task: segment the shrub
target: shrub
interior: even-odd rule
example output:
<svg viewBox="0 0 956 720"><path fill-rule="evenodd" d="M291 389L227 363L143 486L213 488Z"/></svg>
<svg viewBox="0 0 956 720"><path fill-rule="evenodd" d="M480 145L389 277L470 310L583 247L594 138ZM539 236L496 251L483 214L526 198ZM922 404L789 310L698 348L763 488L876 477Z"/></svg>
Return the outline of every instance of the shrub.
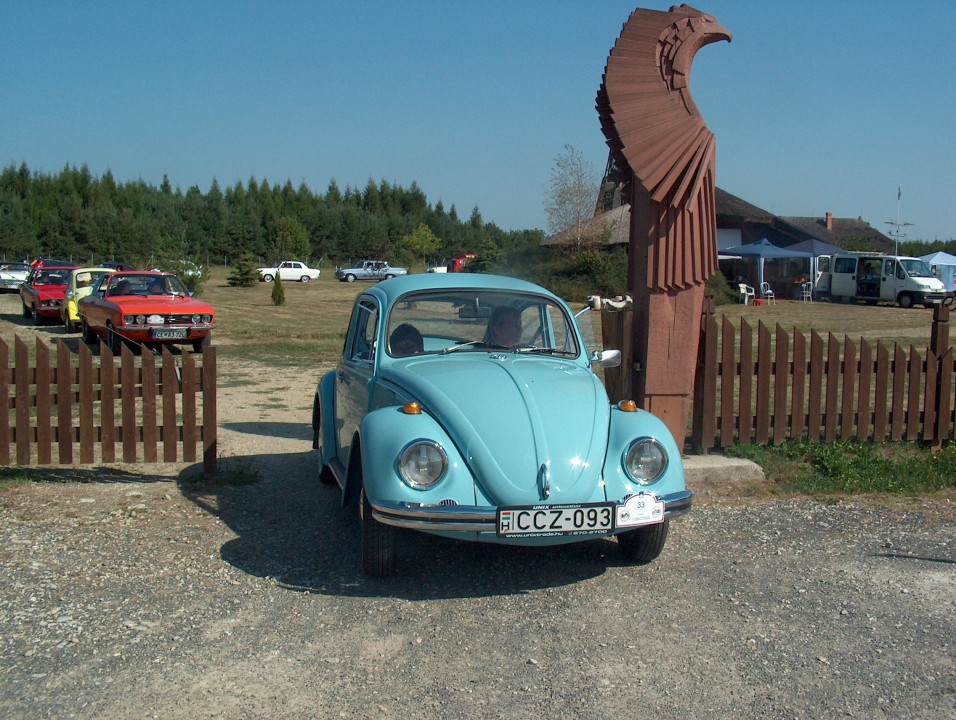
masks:
<svg viewBox="0 0 956 720"><path fill-rule="evenodd" d="M280 275L276 273L271 294L272 303L276 306L280 306L285 304L285 298L284 287Z"/></svg>

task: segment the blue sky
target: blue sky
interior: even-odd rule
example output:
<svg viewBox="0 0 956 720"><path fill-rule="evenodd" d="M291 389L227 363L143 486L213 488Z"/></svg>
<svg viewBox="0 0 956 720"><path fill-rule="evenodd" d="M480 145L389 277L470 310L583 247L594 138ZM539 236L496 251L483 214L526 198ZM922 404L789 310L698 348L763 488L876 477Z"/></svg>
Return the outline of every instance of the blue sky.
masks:
<svg viewBox="0 0 956 720"><path fill-rule="evenodd" d="M52 173L84 162L96 176L109 168L118 180L140 179L158 186L165 172L175 187L208 189L214 177L224 187L253 178L306 184L323 193L330 180L362 189L370 178L408 186L414 180L430 199L467 216L477 204L484 219L506 229L545 228L544 203L554 160L570 143L602 173L608 153L593 104L608 54L631 11L640 6L663 10L669 6L607 0L440 2L249 2L50 2L43 0L3 0L0 11L0 164L26 162L32 170ZM956 46L949 35L956 24L956 3L843 0L789 2L700 0L692 5L712 15L735 35L733 42L712 44L698 51L691 76L691 91L717 141L717 186L779 215L861 217L885 232L897 217L897 189L903 184L899 212L911 239L956 239Z"/></svg>

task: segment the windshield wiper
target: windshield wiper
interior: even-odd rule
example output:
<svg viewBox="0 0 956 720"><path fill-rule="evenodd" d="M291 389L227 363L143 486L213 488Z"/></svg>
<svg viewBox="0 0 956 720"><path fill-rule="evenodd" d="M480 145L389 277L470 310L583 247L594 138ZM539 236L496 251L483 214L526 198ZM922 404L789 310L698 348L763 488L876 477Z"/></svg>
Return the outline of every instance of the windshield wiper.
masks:
<svg viewBox="0 0 956 720"><path fill-rule="evenodd" d="M450 353L466 347L475 345L483 343L479 340L473 340L460 343L447 347L441 350L438 354L442 355Z"/></svg>
<svg viewBox="0 0 956 720"><path fill-rule="evenodd" d="M572 351L561 350L550 347L540 347L533 345L523 346L513 349L517 353L533 353L553 355L562 354L572 355Z"/></svg>

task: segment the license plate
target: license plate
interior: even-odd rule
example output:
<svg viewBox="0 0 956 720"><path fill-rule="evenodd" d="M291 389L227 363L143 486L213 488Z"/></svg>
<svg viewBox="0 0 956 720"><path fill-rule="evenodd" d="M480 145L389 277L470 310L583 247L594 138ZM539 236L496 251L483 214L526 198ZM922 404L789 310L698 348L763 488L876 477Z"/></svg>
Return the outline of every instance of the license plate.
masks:
<svg viewBox="0 0 956 720"><path fill-rule="evenodd" d="M184 329L171 329L169 330L154 330L152 333L152 337L158 340L181 339L186 339L188 330Z"/></svg>
<svg viewBox="0 0 956 720"><path fill-rule="evenodd" d="M615 506L611 503L592 503L586 504L520 506L499 507L497 514L497 534L502 537L541 537L587 535L608 535L614 530Z"/></svg>
<svg viewBox="0 0 956 720"><path fill-rule="evenodd" d="M662 522L664 518L664 503L652 495L640 493L627 499L624 503L617 506L616 511L616 527L632 527Z"/></svg>

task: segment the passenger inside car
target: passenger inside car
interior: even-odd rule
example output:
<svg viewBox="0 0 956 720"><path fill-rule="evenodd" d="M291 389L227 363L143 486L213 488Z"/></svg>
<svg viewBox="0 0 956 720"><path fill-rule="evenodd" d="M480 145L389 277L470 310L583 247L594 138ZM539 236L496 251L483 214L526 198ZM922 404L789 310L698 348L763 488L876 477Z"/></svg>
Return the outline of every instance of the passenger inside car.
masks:
<svg viewBox="0 0 956 720"><path fill-rule="evenodd" d="M491 314L483 342L488 345L506 348L513 348L520 343L522 329L520 311L516 308L509 306L498 306Z"/></svg>
<svg viewBox="0 0 956 720"><path fill-rule="evenodd" d="M408 323L404 323L395 328L390 337L389 344L390 352L393 356L400 357L420 354L424 351L423 344L423 339L421 334L415 327Z"/></svg>

